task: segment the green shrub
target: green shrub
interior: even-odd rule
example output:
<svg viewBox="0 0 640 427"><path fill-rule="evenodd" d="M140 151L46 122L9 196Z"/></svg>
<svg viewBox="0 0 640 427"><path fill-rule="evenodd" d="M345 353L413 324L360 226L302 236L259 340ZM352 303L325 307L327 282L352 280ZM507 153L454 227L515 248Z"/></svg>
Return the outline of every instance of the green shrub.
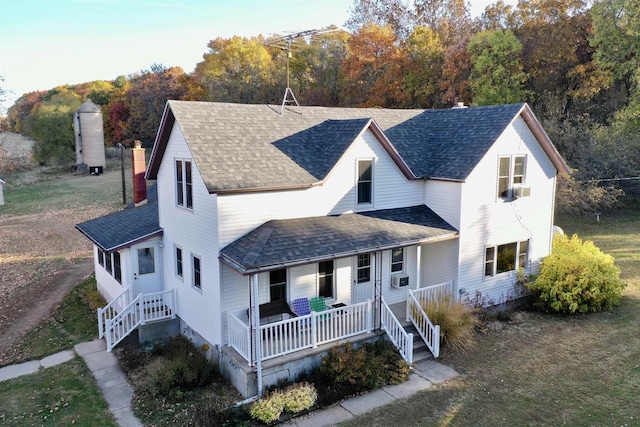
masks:
<svg viewBox="0 0 640 427"><path fill-rule="evenodd" d="M420 303L423 309L433 324L440 326L440 334L443 345L449 347L454 351L465 352L471 349L475 346L475 336L474 332L477 324L477 319L471 309L461 301L449 294L439 294L436 298Z"/></svg>
<svg viewBox="0 0 640 427"><path fill-rule="evenodd" d="M384 340L380 340L372 343L366 343L356 350L348 344L344 344L333 347L319 365L305 379L315 384L318 390L318 403L322 406L330 404L347 396L374 389L386 384L396 384L406 380L409 373L409 367L392 344Z"/></svg>
<svg viewBox="0 0 640 427"><path fill-rule="evenodd" d="M291 413L296 414L309 409L316 403L317 397L317 393L316 389L312 384L306 383L298 383L290 386L284 392L283 400L284 410Z"/></svg>
<svg viewBox="0 0 640 427"><path fill-rule="evenodd" d="M279 419L284 409L284 400L283 393L277 390L272 392L264 398L260 399L254 403L250 411L250 415L254 418L266 424L273 423Z"/></svg>
<svg viewBox="0 0 640 427"><path fill-rule="evenodd" d="M527 284L534 297L534 305L545 311L563 313L585 313L611 309L620 303L622 292L626 285L620 279L620 270L615 264L612 256L605 254L590 241L583 241L574 234L572 237L564 236L558 236L554 239L552 253L543 261L540 273L535 281Z"/></svg>

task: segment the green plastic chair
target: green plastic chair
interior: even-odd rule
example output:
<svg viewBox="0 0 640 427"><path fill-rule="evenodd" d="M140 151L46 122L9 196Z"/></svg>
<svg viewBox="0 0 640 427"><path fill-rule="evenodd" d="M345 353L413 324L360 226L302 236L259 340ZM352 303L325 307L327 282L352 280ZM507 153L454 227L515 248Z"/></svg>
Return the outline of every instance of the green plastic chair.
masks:
<svg viewBox="0 0 640 427"><path fill-rule="evenodd" d="M310 307L312 311L317 312L322 312L328 309L324 298L319 296L320 297L315 297L310 299L309 302ZM327 314L321 317L325 319L329 317L329 314Z"/></svg>

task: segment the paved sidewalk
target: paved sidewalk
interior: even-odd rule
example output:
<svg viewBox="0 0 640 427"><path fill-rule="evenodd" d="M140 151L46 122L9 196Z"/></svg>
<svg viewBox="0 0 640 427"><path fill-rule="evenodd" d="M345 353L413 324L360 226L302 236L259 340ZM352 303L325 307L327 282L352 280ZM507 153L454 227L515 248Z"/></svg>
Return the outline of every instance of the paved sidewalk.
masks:
<svg viewBox="0 0 640 427"><path fill-rule="evenodd" d="M46 357L40 360L32 361L0 368L0 382L26 375L35 373L42 369L61 364L71 360L77 355L83 358L87 366L94 376L104 398L108 404L109 409L121 427L142 427L141 423L134 415L131 408L131 402L133 394L133 389L127 380L126 376L121 370L117 359L113 354L106 351L106 344L104 340L99 339L75 345L73 350L66 350Z"/></svg>
<svg viewBox="0 0 640 427"><path fill-rule="evenodd" d="M332 426L351 419L377 408L393 402L398 399L406 398L418 392L429 388L437 384L455 377L459 374L453 369L431 360L426 360L416 364L407 382L396 385L391 385L341 402L308 415L295 419L284 425L290 427L309 427Z"/></svg>
<svg viewBox="0 0 640 427"><path fill-rule="evenodd" d="M115 355L106 351L106 344L104 340L98 339L93 341L79 344L74 347L76 353L83 358L86 364L96 379L97 384L100 389L107 403L109 408L119 425L123 427L142 427L142 423L135 417L131 408L131 402L133 394L133 388L128 382L126 376L122 371Z"/></svg>

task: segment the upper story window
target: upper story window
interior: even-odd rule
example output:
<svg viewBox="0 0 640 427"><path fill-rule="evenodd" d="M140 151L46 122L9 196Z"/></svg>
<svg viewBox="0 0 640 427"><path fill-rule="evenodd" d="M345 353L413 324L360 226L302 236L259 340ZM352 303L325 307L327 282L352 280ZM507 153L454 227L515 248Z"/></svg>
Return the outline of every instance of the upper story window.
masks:
<svg viewBox="0 0 640 427"><path fill-rule="evenodd" d="M501 245L485 247L485 276L494 276L497 274L513 271L521 267L525 269L527 261L529 241L514 242Z"/></svg>
<svg viewBox="0 0 640 427"><path fill-rule="evenodd" d="M201 290L202 286L201 279L202 281L201 270L201 259L193 254L192 259L192 266L193 286L198 289Z"/></svg>
<svg viewBox="0 0 640 427"><path fill-rule="evenodd" d="M334 299L334 262L335 261L331 260L318 263L318 295L330 299Z"/></svg>
<svg viewBox="0 0 640 427"><path fill-rule="evenodd" d="M277 269L269 272L270 299L270 301L280 301L278 300L287 301L287 287L286 289L287 281L287 269Z"/></svg>
<svg viewBox="0 0 640 427"><path fill-rule="evenodd" d="M373 200L373 160L358 160L357 165L357 204L360 205L372 204Z"/></svg>
<svg viewBox="0 0 640 427"><path fill-rule="evenodd" d="M176 204L189 209L193 208L192 174L191 161L187 160L176 160L175 168L176 176Z"/></svg>
<svg viewBox="0 0 640 427"><path fill-rule="evenodd" d="M176 246L175 249L175 261L176 275L180 277L181 278L183 278L183 265L182 250L181 248Z"/></svg>
<svg viewBox="0 0 640 427"><path fill-rule="evenodd" d="M523 186L525 182L526 166L526 156L522 155L518 155L516 156L503 156L499 157L498 176L498 187L497 191L499 199L506 200L511 200L515 197L514 189L519 186Z"/></svg>
<svg viewBox="0 0 640 427"><path fill-rule="evenodd" d="M391 251L391 273L404 272L404 248L396 248Z"/></svg>

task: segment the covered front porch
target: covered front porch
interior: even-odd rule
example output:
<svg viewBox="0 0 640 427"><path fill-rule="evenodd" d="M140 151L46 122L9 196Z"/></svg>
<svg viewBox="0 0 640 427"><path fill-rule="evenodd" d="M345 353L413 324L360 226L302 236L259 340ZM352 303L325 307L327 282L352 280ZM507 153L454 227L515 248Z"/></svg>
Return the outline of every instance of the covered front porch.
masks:
<svg viewBox="0 0 640 427"><path fill-rule="evenodd" d="M421 308L426 301L437 298L439 294L449 294L453 292L453 282L448 282L416 290L407 290L406 300L389 306L382 296L380 300L329 308L319 312L311 311L310 315L296 316L258 326L256 330L252 330L248 316L243 319L229 313L228 325L229 343L222 351L223 368L228 377L245 396L253 396L261 386L274 385L283 380L293 381L302 373L316 366L329 349L335 345L348 342L354 345L380 338L385 338L391 341L405 360L411 365L427 358L438 358L440 345L440 330L438 325L434 325Z"/></svg>

